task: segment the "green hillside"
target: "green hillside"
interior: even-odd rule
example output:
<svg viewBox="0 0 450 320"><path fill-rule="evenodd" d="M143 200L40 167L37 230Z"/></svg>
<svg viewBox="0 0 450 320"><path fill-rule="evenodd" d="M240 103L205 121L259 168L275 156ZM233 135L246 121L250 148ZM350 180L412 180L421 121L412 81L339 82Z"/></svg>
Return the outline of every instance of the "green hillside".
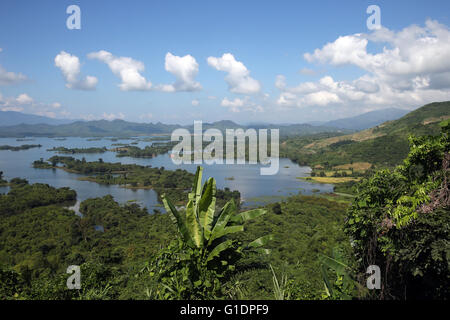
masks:
<svg viewBox="0 0 450 320"><path fill-rule="evenodd" d="M381 132L387 134L393 134L402 136L406 136L411 133L417 135L437 135L441 132L438 123L450 117L450 101L445 102L437 102L429 104L409 113L397 120L387 122L375 128L374 132Z"/></svg>
<svg viewBox="0 0 450 320"><path fill-rule="evenodd" d="M281 143L280 154L287 157L300 164L319 165L329 167L357 162L368 162L373 165L381 167L391 167L401 162L407 155L409 149L408 136L413 135L438 135L440 131L439 123L443 120L450 118L450 101L431 103L411 112L397 120L386 122L378 126L352 134L327 137L321 135L306 137L299 137L289 138Z"/></svg>

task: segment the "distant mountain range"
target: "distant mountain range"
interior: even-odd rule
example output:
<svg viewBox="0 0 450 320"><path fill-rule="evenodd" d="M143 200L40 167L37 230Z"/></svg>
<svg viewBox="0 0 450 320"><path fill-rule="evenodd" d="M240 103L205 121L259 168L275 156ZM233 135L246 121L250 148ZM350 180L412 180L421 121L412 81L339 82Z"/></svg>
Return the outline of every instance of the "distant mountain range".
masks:
<svg viewBox="0 0 450 320"><path fill-rule="evenodd" d="M74 122L74 120L64 119L55 119L43 116L36 115L30 114L25 114L20 112L10 111L0 111L0 126L11 126L23 124L46 124L55 125L66 124Z"/></svg>
<svg viewBox="0 0 450 320"><path fill-rule="evenodd" d="M44 124L23 124L5 127L0 127L0 137L29 137L33 136L54 137L66 137L70 136L89 137L104 137L108 136L121 137L128 137L137 135L154 134L162 134L169 133L180 126L176 125L168 125L160 123L152 124L146 124L129 122L121 120L114 120L112 121L102 120L96 121L77 121L72 123L56 125Z"/></svg>
<svg viewBox="0 0 450 320"><path fill-rule="evenodd" d="M353 117L329 121L321 124L323 126L339 128L353 130L358 131L374 127L387 121L396 120L406 115L409 111L401 109L391 108L369 112Z"/></svg>
<svg viewBox="0 0 450 320"><path fill-rule="evenodd" d="M56 125L42 124L23 124L12 126L0 127L0 137L30 137L34 136L51 137L66 137L70 136L87 137L105 137L109 136L118 137L127 137L143 135L166 134L171 134L176 128L186 128L193 134L193 125L186 126L165 124L161 123L137 123L120 120L106 121L108 120L99 120L97 121L79 121L67 124ZM297 124L295 125L261 125L261 128L273 129L274 128L280 129L280 136L305 135L314 134L324 132L339 132L348 133L352 131L335 128L322 126L313 126L309 124ZM228 120L211 123L203 123L202 129L216 128L224 132L225 129L235 129L239 128L246 129L251 128L260 129L256 126L247 127L249 126L240 125Z"/></svg>
<svg viewBox="0 0 450 320"><path fill-rule="evenodd" d="M386 109L378 110L365 113L352 117L344 118L335 120L327 121L311 121L307 123L316 126L324 126L358 131L370 128L376 126L385 122L398 119L406 115L409 111L401 109L393 108L388 108Z"/></svg>
<svg viewBox="0 0 450 320"><path fill-rule="evenodd" d="M63 136L81 136L85 137L108 136L118 136L123 137L130 136L154 134L168 134L177 128L186 128L193 133L193 125L184 126L178 125L171 125L160 123L137 123L120 120L77 121L65 119L54 119L46 117L10 111L0 111L0 137L50 136L48 137ZM352 131L357 131L376 126L386 121L398 119L408 112L404 110L391 108L367 113L353 117L325 122L318 122L302 124L285 124L281 125L265 124L240 125L230 120L224 120L212 123L203 123L203 129L216 128L220 130L241 128L245 129L249 128L260 129L265 128L269 129L280 128L280 136L291 136L296 135L300 136L326 132L339 132L348 133Z"/></svg>

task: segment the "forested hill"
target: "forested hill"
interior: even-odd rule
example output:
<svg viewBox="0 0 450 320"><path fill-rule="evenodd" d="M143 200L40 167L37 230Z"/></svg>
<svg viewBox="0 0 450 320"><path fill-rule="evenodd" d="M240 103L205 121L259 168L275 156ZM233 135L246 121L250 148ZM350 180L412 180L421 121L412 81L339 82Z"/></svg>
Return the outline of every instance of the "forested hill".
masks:
<svg viewBox="0 0 450 320"><path fill-rule="evenodd" d="M391 167L401 162L407 154L409 149L408 136L413 135L419 136L426 135L438 135L440 131L439 123L443 120L450 118L450 101L427 104L411 112L397 120L387 122L375 127L347 135L332 136L323 134L314 136L289 138L282 142L280 152L282 156L286 156L301 164L333 166L346 164L354 162L367 162L373 165L384 167Z"/></svg>
<svg viewBox="0 0 450 320"><path fill-rule="evenodd" d="M375 127L376 131L389 135L395 134L398 135L406 136L410 134L421 135L429 134L430 135L438 135L440 132L439 122L446 119L450 118L450 101L443 102L437 102L426 105L409 113L397 120L387 122L379 126L379 128Z"/></svg>

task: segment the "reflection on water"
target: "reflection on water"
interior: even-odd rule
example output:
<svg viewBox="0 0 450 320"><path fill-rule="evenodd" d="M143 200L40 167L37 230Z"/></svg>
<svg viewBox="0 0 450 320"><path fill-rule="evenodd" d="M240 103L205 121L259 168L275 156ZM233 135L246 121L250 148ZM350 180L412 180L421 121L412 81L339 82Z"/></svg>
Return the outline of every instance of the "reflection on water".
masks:
<svg viewBox="0 0 450 320"><path fill-rule="evenodd" d="M33 144L41 144L43 147L20 151L0 151L0 171L4 171L4 177L8 180L15 177L25 178L31 183L46 183L55 187L70 187L77 192L77 204L72 208L78 213L79 203L87 198L100 197L110 194L119 202L123 203L132 200L148 208L150 213L155 208L161 209L157 199L157 195L153 190L135 189L127 189L116 186L101 185L93 182L76 180L80 175L57 169L34 169L31 165L33 161L42 158L46 160L57 153L46 151L54 147L63 146L69 148L107 147L111 149L113 144L118 142L105 139L89 141L85 138L70 137L63 141L59 141L51 138L34 138ZM311 170L309 167L301 167L289 160L282 157L278 174L271 176L260 176L260 165L216 165L204 165L204 178L215 177L218 188L228 188L241 191L244 207L277 200L281 197L300 193L305 194L312 194L314 189L324 192L332 192L334 186L330 184L316 184L296 178L308 176ZM116 157L114 152L106 152L102 154L82 154L68 155L80 159L84 157L87 161L97 161L100 157L106 162L118 162L165 168L171 170L180 168L195 173L197 165L191 164L175 165L168 154L158 156L154 158L144 158ZM14 138L0 138L0 145L10 145L17 146L25 143ZM139 141L137 146L141 148L152 144L152 142ZM135 140L120 139L120 143L130 143ZM0 187L0 194L8 191L8 187Z"/></svg>
<svg viewBox="0 0 450 320"><path fill-rule="evenodd" d="M9 187L5 186L1 187L0 188L0 194L5 194L9 192Z"/></svg>
<svg viewBox="0 0 450 320"><path fill-rule="evenodd" d="M98 225L94 226L95 231L104 232L104 227L101 225Z"/></svg>

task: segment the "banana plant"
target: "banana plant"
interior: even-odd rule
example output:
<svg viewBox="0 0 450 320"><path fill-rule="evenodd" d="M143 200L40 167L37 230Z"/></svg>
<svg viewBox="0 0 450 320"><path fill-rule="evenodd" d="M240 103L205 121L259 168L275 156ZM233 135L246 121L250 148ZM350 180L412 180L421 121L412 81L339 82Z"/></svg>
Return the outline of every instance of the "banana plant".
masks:
<svg viewBox="0 0 450 320"><path fill-rule="evenodd" d="M244 231L244 222L256 218L265 214L267 210L261 209L256 209L239 213L233 199L227 202L221 210L216 213L216 183L214 178L209 178L203 186L201 185L203 168L199 166L197 169L192 190L189 194L185 212L179 212L169 199L163 195L162 198L163 203L172 220L176 225L182 240L185 244L193 249L200 249L204 254L205 262L210 261L219 256L221 252L233 246L232 240L227 239L225 236L239 232ZM255 240L249 243L244 249L255 250L265 253L269 253L268 249L263 248L272 237L271 235L266 235Z"/></svg>
<svg viewBox="0 0 450 320"><path fill-rule="evenodd" d="M366 295L366 289L360 285L358 281L355 280L355 272L348 265L344 263L344 259L341 253L338 249L334 248L331 257L319 253L319 260L321 263L321 269L322 279L324 284L326 296L329 299L339 299L350 300L355 293L355 289L358 289L358 293L362 296ZM331 269L335 273L336 279L334 283L329 280L327 269Z"/></svg>

